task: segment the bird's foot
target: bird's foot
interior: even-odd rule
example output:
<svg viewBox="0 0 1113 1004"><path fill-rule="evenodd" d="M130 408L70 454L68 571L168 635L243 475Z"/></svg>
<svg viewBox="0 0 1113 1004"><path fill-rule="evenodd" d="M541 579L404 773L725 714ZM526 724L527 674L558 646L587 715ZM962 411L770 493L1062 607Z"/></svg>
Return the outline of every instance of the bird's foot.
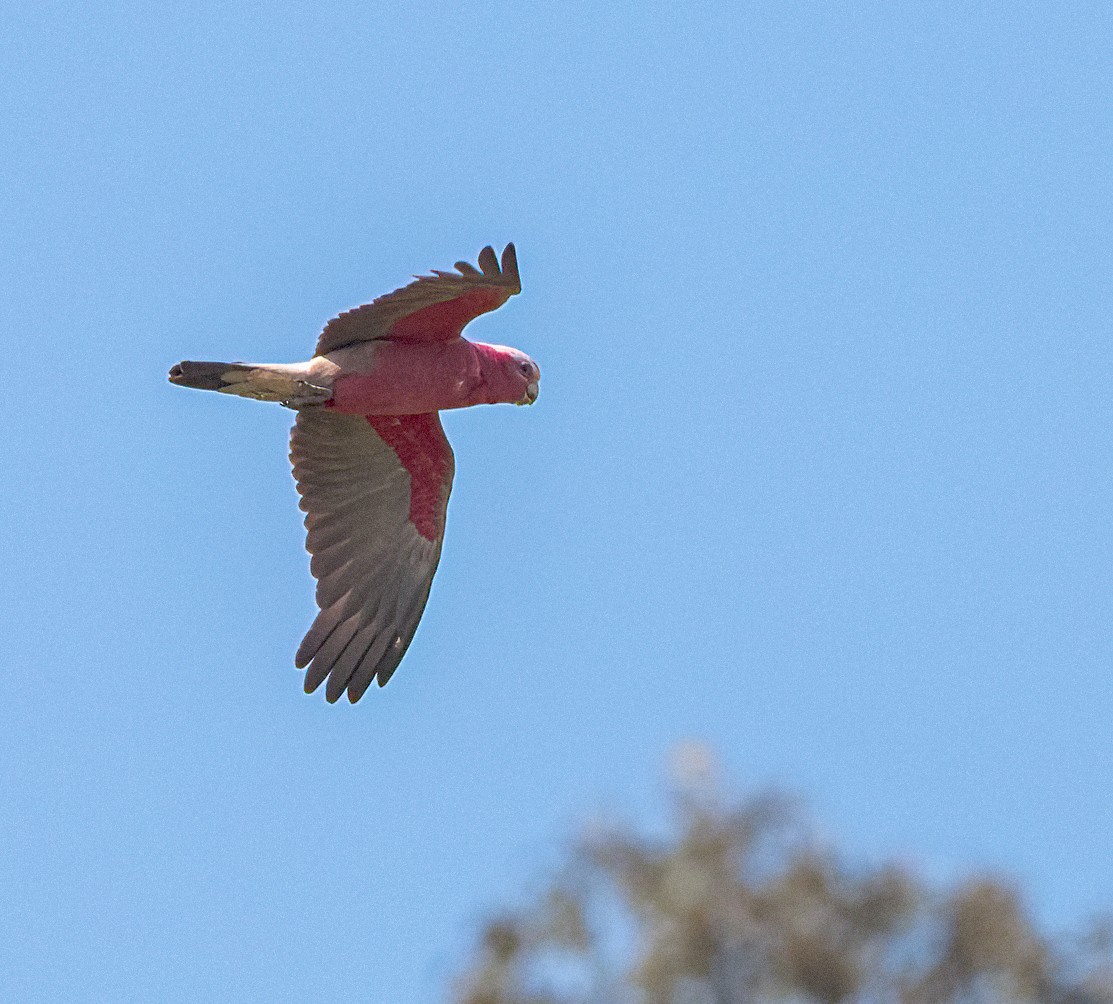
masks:
<svg viewBox="0 0 1113 1004"><path fill-rule="evenodd" d="M294 393L282 399L280 403L285 407L296 410L305 407L316 405L322 405L332 397L331 389L317 386L303 381L295 381L294 386Z"/></svg>

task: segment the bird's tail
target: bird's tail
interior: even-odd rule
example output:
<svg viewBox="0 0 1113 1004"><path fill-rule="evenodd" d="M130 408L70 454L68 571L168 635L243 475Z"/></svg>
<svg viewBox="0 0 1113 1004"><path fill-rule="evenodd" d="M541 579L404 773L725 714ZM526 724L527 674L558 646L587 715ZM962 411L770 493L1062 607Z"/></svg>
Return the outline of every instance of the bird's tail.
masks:
<svg viewBox="0 0 1113 1004"><path fill-rule="evenodd" d="M305 365L222 363L217 362L183 361L170 369L169 381L176 385L236 395L264 401L279 402L292 407L323 403L331 397L331 390L306 381Z"/></svg>

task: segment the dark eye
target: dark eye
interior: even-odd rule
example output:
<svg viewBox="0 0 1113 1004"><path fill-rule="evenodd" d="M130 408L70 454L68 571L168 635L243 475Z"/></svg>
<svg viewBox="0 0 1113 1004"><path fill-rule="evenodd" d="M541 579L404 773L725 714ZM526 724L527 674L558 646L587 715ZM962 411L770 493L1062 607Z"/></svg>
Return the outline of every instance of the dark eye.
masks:
<svg viewBox="0 0 1113 1004"><path fill-rule="evenodd" d="M532 376L532 364L524 361L519 364L519 368L522 374L526 376Z"/></svg>

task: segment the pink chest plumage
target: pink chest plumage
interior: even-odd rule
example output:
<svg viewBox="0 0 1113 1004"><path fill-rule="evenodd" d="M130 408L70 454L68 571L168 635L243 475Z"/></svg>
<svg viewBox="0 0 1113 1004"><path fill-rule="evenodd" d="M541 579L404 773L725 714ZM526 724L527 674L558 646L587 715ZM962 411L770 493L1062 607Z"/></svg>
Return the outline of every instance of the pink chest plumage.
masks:
<svg viewBox="0 0 1113 1004"><path fill-rule="evenodd" d="M376 345L369 370L365 372L343 372L334 379L333 396L329 406L341 412L364 415L413 415L466 406L470 403L469 394L479 377L479 367L473 346L461 337L444 342L408 342L384 341Z"/></svg>

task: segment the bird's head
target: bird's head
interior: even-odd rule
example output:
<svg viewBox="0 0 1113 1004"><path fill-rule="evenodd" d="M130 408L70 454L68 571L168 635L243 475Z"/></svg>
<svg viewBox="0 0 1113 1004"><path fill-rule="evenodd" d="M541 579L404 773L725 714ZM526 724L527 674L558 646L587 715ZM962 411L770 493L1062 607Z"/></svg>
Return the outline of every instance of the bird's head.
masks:
<svg viewBox="0 0 1113 1004"><path fill-rule="evenodd" d="M519 405L530 405L538 398L540 374L539 366L525 353L510 347L476 343L476 348L480 350L481 371L488 393L488 400L492 403L513 403Z"/></svg>

